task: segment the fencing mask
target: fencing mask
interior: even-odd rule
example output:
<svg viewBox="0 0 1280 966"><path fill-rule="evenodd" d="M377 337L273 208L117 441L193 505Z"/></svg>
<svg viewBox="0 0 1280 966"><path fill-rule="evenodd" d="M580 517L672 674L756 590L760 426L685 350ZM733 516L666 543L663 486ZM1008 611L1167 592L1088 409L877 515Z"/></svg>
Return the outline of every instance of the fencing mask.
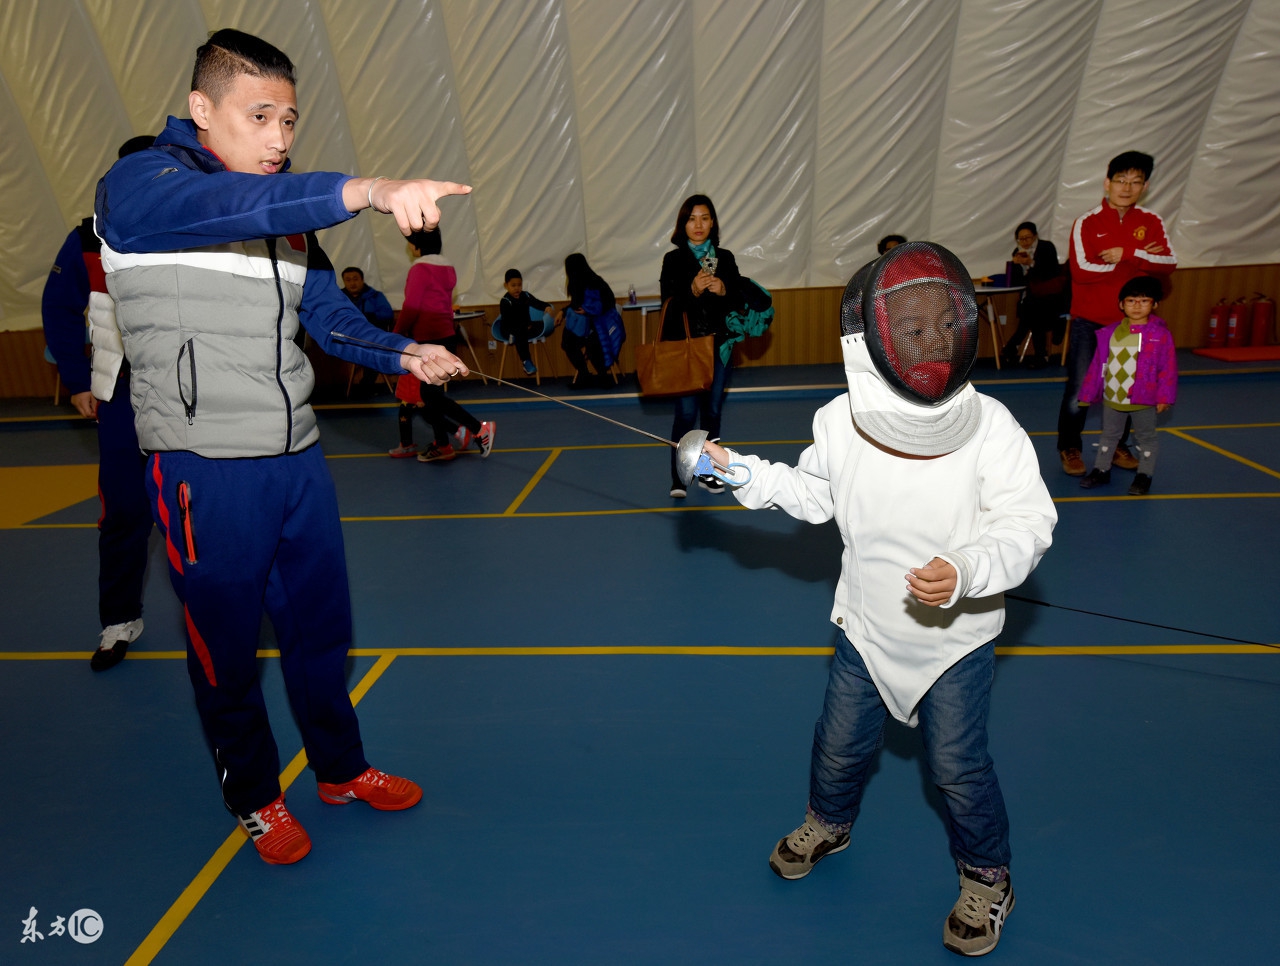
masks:
<svg viewBox="0 0 1280 966"><path fill-rule="evenodd" d="M854 421L864 433L888 448L912 455L935 456L953 451L969 439L978 426L981 405L967 379L976 357L978 337L977 308L971 281L964 266L952 253L933 243L915 242L897 246L853 276L842 299L841 320Z"/></svg>

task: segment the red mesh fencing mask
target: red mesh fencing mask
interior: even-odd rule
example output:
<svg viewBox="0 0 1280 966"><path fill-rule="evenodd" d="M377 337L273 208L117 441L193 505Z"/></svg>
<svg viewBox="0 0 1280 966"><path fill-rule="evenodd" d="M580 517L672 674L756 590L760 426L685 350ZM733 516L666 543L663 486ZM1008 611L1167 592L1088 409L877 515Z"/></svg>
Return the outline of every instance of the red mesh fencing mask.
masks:
<svg viewBox="0 0 1280 966"><path fill-rule="evenodd" d="M930 405L948 400L965 385L976 357L979 330L976 299L970 275L956 256L941 246L926 242L911 242L897 246L856 274L846 290L845 302L856 282L863 286L862 314L868 351L877 370L892 389L909 400ZM842 305L842 330L855 316ZM861 278L869 268L869 278Z"/></svg>

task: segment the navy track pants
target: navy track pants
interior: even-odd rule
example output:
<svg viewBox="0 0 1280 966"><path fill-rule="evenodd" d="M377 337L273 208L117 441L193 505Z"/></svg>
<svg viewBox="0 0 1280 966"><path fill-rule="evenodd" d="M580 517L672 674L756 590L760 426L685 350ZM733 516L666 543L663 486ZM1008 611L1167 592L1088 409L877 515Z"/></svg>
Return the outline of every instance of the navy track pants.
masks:
<svg viewBox="0 0 1280 966"><path fill-rule="evenodd" d="M183 606L188 638L187 661L202 725L213 751L226 806L238 816L262 808L279 796L280 761L261 691L256 653L264 607L276 631L287 694L317 781L342 783L366 770L358 722L347 691L345 668L352 630L348 582L335 488L318 444L300 453L252 459L208 459L189 452L153 453L147 463L147 485L157 523L164 533L172 583Z"/></svg>

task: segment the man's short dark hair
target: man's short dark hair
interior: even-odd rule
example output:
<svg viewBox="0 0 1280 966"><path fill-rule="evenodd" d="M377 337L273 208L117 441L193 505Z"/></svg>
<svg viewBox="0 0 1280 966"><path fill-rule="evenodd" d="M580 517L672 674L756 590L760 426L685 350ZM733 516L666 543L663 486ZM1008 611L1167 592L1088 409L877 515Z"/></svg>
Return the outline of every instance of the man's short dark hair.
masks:
<svg viewBox="0 0 1280 966"><path fill-rule="evenodd" d="M1024 230L1028 230L1033 234L1038 236L1037 226L1032 222L1028 221L1024 221L1015 228L1015 238Z"/></svg>
<svg viewBox="0 0 1280 966"><path fill-rule="evenodd" d="M1161 281L1155 277L1143 275L1132 278L1125 283L1120 290L1118 300L1121 304L1126 298L1135 297L1146 297L1157 303L1162 300L1163 290Z"/></svg>
<svg viewBox="0 0 1280 966"><path fill-rule="evenodd" d="M242 74L284 81L296 86L293 63L282 51L262 39L235 29L225 28L212 33L205 44L198 48L192 78L191 90L200 90L218 104L231 87L237 76Z"/></svg>
<svg viewBox="0 0 1280 966"><path fill-rule="evenodd" d="M1138 151L1126 151L1113 158L1109 163L1107 171L1107 179L1113 179L1116 175L1135 170L1142 173L1144 180L1149 180L1154 167L1154 160L1152 156Z"/></svg>
<svg viewBox="0 0 1280 966"><path fill-rule="evenodd" d="M364 278L363 270L357 266L350 266L343 269L340 275L344 276L349 273L357 273L362 281Z"/></svg>
<svg viewBox="0 0 1280 966"><path fill-rule="evenodd" d="M879 255L885 254L893 244L897 245L906 244L908 240L905 236L898 234L893 234L883 237L877 244L877 251Z"/></svg>
<svg viewBox="0 0 1280 966"><path fill-rule="evenodd" d="M508 282L514 279L523 279L522 274L519 269L511 268L506 271L504 277L504 285Z"/></svg>
<svg viewBox="0 0 1280 966"><path fill-rule="evenodd" d="M408 237L408 242L419 251L421 256L434 255L440 254L442 250L442 237L439 227L427 231L421 230L412 232Z"/></svg>

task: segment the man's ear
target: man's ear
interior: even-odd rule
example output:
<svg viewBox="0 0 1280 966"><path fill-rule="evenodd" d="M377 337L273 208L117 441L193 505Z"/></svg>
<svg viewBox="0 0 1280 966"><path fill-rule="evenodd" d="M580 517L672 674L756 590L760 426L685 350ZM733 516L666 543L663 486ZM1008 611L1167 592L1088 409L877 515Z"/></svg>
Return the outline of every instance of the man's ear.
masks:
<svg viewBox="0 0 1280 966"><path fill-rule="evenodd" d="M209 131L209 111L213 107L212 100L203 91L194 90L189 93L188 100L191 116L198 129L205 131Z"/></svg>

